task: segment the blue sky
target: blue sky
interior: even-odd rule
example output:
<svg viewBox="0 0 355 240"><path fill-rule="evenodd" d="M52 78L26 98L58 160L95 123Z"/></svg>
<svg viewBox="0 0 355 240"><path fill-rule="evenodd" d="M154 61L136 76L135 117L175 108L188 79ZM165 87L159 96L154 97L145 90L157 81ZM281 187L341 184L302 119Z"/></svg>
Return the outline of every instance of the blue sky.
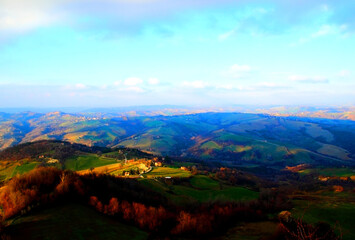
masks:
<svg viewBox="0 0 355 240"><path fill-rule="evenodd" d="M187 105L228 105L232 104L265 105L355 105L355 1L280 1L182 0L178 1L154 0L0 0L0 107L105 107L166 104Z"/></svg>

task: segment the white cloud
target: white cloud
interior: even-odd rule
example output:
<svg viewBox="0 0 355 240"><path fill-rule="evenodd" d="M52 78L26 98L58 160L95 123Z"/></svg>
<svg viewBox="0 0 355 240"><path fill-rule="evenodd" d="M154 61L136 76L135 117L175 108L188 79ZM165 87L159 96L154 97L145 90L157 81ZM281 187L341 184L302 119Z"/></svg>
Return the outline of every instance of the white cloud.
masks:
<svg viewBox="0 0 355 240"><path fill-rule="evenodd" d="M243 65L235 64L231 66L230 66L228 70L224 72L222 72L222 75L227 76L225 77L238 78L244 77L246 76L252 72L252 68L248 65Z"/></svg>
<svg viewBox="0 0 355 240"><path fill-rule="evenodd" d="M87 86L85 84L79 83L74 86L78 89L85 89Z"/></svg>
<svg viewBox="0 0 355 240"><path fill-rule="evenodd" d="M350 71L346 70L341 70L338 75L338 76L342 77L346 77L350 75Z"/></svg>
<svg viewBox="0 0 355 240"><path fill-rule="evenodd" d="M125 79L123 82L124 85L127 86L135 86L143 83L143 80L139 78L135 77L132 77Z"/></svg>
<svg viewBox="0 0 355 240"><path fill-rule="evenodd" d="M133 86L129 87L122 89L123 91L134 92L140 93L145 92L144 89L141 88L136 86Z"/></svg>
<svg viewBox="0 0 355 240"><path fill-rule="evenodd" d="M159 84L159 80L156 78L150 78L149 77L148 82L150 85L155 85Z"/></svg>
<svg viewBox="0 0 355 240"><path fill-rule="evenodd" d="M209 84L203 81L194 81L188 82L186 81L181 84L185 87L200 89L205 88L209 86Z"/></svg>
<svg viewBox="0 0 355 240"><path fill-rule="evenodd" d="M322 25L318 31L314 33L313 33L311 37L314 38L320 37L326 35L334 33L338 32L337 31L336 27L329 25Z"/></svg>
<svg viewBox="0 0 355 240"><path fill-rule="evenodd" d="M180 9L188 9L195 6L201 6L220 3L218 2L228 2L231 0L213 0L206 3L205 0L193 0L195 1L182 0L175 3L167 4L165 0L75 0L0 0L0 32L5 31L6 34L21 33L25 32L55 23L59 23L68 22L82 24L81 19L88 16L93 17L109 16L113 19L119 20L123 20L128 23L130 21L136 23L148 17L166 16L166 14L173 13Z"/></svg>
<svg viewBox="0 0 355 240"><path fill-rule="evenodd" d="M232 90L236 88L237 87L232 86L234 85L228 84L219 84L215 86L217 89Z"/></svg>
<svg viewBox="0 0 355 240"><path fill-rule="evenodd" d="M90 87L86 85L81 83L76 83L78 84L70 84L62 86L61 88L65 90L75 91L76 90L82 90L90 88Z"/></svg>
<svg viewBox="0 0 355 240"><path fill-rule="evenodd" d="M321 10L325 12L328 12L330 9L328 5L326 4L322 4L321 6Z"/></svg>
<svg viewBox="0 0 355 240"><path fill-rule="evenodd" d="M237 72L249 72L251 71L251 67L247 65L241 65L235 64L230 67L230 71Z"/></svg>
<svg viewBox="0 0 355 240"><path fill-rule="evenodd" d="M329 25L325 24L327 25L322 25L318 30L312 33L308 36L299 38L299 40L290 44L290 46L295 46L303 44L311 41L315 39L329 35L336 34L342 34L342 36L346 36L346 31L348 27L346 24L338 25Z"/></svg>
<svg viewBox="0 0 355 240"><path fill-rule="evenodd" d="M36 0L28 1L6 0L0 0L0 31L3 31L13 33L20 33L24 32L40 27L49 25L57 21L65 19L65 15L64 12L56 11L53 9L58 5L59 1L54 1ZM64 0L60 3L66 2L68 0Z"/></svg>
<svg viewBox="0 0 355 240"><path fill-rule="evenodd" d="M218 38L219 41L223 41L227 39L232 36L235 32L235 29L232 30L219 35Z"/></svg>
<svg viewBox="0 0 355 240"><path fill-rule="evenodd" d="M291 87L289 86L284 84L272 82L260 82L262 83L258 83L254 85L254 88L257 89L267 89L272 90L287 89Z"/></svg>
<svg viewBox="0 0 355 240"><path fill-rule="evenodd" d="M319 76L307 76L295 75L291 75L293 76L289 76L289 80L292 81L302 83L327 83L330 81L327 78Z"/></svg>

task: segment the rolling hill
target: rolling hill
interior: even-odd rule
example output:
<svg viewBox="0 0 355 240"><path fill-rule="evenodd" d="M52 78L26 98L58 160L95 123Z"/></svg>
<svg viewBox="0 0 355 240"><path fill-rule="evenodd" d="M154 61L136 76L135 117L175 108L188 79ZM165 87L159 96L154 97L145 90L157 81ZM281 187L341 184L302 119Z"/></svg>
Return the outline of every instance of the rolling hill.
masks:
<svg viewBox="0 0 355 240"><path fill-rule="evenodd" d="M115 165L124 163L125 159L131 160L140 159L151 159L153 156L135 149L130 149L124 148L114 149L103 147L90 147L85 145L54 140L41 140L22 144L12 147L10 147L0 152L0 182L4 180L9 179L18 174L22 174L30 171L38 166L56 167L62 169L78 171L94 169L110 165Z"/></svg>
<svg viewBox="0 0 355 240"><path fill-rule="evenodd" d="M227 161L236 164L258 164L273 165L277 167L291 166L303 163L334 165L353 164L355 159L355 122L347 120L335 120L319 118L283 117L260 114L238 113L206 113L168 116L114 117L108 117L104 114L100 117L87 114L68 114L60 112L53 112L45 114L27 112L16 114L0 114L0 150L17 144L49 139L60 140L83 144L88 146L136 148L154 154L211 161Z"/></svg>

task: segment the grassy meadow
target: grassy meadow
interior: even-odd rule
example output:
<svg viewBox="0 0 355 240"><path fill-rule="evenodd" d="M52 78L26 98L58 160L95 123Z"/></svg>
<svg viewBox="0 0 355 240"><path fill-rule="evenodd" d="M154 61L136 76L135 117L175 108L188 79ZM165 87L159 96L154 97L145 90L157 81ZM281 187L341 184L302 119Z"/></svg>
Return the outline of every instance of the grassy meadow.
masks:
<svg viewBox="0 0 355 240"><path fill-rule="evenodd" d="M187 180L180 184L174 184L174 182L170 183L161 179L160 180L154 179L144 179L140 180L144 185L168 197L169 199L178 204L182 204L190 202L197 202L201 203L206 202L213 202L218 201L222 202L237 201L248 201L258 199L259 193L245 188L243 187L239 187L226 185L207 176L201 175L193 175L195 176L190 176Z"/></svg>
<svg viewBox="0 0 355 240"><path fill-rule="evenodd" d="M165 177L176 177L185 178L191 176L191 173L188 171L182 170L178 168L164 167L153 167L152 171L143 175L143 176L148 178Z"/></svg>
<svg viewBox="0 0 355 240"><path fill-rule="evenodd" d="M111 164L117 163L117 160L115 159L105 157L101 157L95 154L86 154L88 155L75 156L70 158L66 160L64 165L66 170L67 169L74 171L86 170L87 169L99 167Z"/></svg>
<svg viewBox="0 0 355 240"><path fill-rule="evenodd" d="M305 222L310 223L325 222L329 224L336 229L336 232L343 235L342 240L350 240L355 239L355 232L352 230L355 225L355 195L351 192L342 192L338 193L334 192L329 192L324 192L304 195L309 200L294 200L295 208L291 211L294 217L303 219Z"/></svg>

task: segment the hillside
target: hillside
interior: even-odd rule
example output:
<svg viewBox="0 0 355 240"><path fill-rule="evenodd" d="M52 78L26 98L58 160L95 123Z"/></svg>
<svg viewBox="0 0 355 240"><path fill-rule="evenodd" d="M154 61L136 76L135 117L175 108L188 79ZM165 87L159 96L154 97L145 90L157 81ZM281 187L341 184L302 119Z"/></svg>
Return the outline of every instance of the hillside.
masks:
<svg viewBox="0 0 355 240"><path fill-rule="evenodd" d="M163 239L167 237L175 239L195 239L203 234L204 238L223 239L233 236L242 239L256 239L267 236L276 240L279 233L282 237L289 232L280 231L278 213L283 210L289 210L296 221L306 210L305 222L315 224L323 224L319 234L333 234L331 239L337 239L335 234L340 234L334 224L339 224L344 234L343 240L350 240L354 235L352 228L352 216L354 212L354 168L316 168L306 164L291 168L280 169L255 165L246 165L236 168L223 167L220 162L187 162L180 158L167 157L164 159L135 149L125 148L90 147L85 145L53 140L41 140L8 148L0 152L0 183L0 205L2 210L0 217L0 236L22 239L28 234L30 239L41 239L45 236L54 239L70 238L75 239ZM216 140L201 143L199 149L210 148L221 150L223 145ZM218 135L221 141L228 143L228 138ZM290 225L286 225L290 231L297 231ZM318 227L309 226L310 230L317 231ZM245 141L246 137L232 140ZM307 210L307 205L312 204L312 208ZM162 167L153 163L163 163ZM140 164L145 170L141 173ZM129 177L123 172L130 172Z"/></svg>
<svg viewBox="0 0 355 240"><path fill-rule="evenodd" d="M30 171L38 166L44 166L53 167L75 171L94 169L110 165L120 165L120 167L115 169L127 168L126 166L122 166L125 160L150 159L154 156L140 151L136 149L120 148L113 149L104 147L89 147L85 145L54 140L42 140L39 141L21 144L13 147L10 147L0 152L0 182L4 180L9 179L17 174L21 174Z"/></svg>
<svg viewBox="0 0 355 240"><path fill-rule="evenodd" d="M133 239L137 240L142 239L147 239L148 235L147 233L132 226L115 221L108 217L104 216L89 208L78 204L69 204L65 205L34 212L34 213L26 215L20 218L15 219L7 230L7 234L11 236L11 239L27 239L31 240L38 239L93 239Z"/></svg>
<svg viewBox="0 0 355 240"><path fill-rule="evenodd" d="M318 118L282 117L259 114L233 113L206 113L185 115L138 117L93 117L77 114L67 114L59 112L40 114L27 112L19 114L2 114L0 120L0 148L4 149L15 144L48 139L54 139L83 144L89 146L137 148L154 154L214 161L227 161L236 164L257 164L274 165L281 168L287 165L295 165L303 163L329 164L340 165L354 163L355 155L355 122L351 121L323 119Z"/></svg>

